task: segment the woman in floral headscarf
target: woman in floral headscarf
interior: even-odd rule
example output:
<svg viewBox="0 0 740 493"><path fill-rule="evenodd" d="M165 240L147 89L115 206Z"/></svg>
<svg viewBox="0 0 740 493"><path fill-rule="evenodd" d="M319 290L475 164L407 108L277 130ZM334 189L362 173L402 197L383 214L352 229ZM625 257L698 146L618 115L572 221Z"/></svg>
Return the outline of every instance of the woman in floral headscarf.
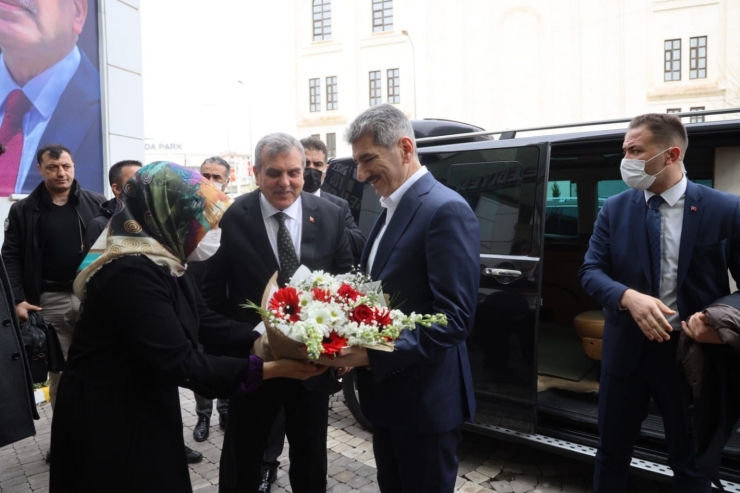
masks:
<svg viewBox="0 0 740 493"><path fill-rule="evenodd" d="M171 163L159 162L144 166L125 186L117 212L84 261L73 288L82 302L81 315L76 328L59 391L52 426L50 492L99 492L103 483L106 492L191 492L191 485L185 456L178 386L187 387L206 397L227 397L234 392L250 392L264 379L275 377L309 378L323 370L315 365L287 360L266 363L249 352L258 335L250 326L210 313L187 275L185 261L208 230L217 224L231 200L197 173ZM200 341L242 358L206 356L197 349Z"/></svg>

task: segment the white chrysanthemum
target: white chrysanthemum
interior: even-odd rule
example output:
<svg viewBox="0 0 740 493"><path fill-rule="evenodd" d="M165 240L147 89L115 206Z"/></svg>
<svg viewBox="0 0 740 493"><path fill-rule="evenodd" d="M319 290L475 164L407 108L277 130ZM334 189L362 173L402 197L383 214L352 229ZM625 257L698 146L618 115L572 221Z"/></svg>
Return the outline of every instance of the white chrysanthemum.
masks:
<svg viewBox="0 0 740 493"><path fill-rule="evenodd" d="M332 327L340 326L345 324L347 320L347 314L345 313L345 309L342 304L335 302L331 302L325 305L328 311Z"/></svg>
<svg viewBox="0 0 740 493"><path fill-rule="evenodd" d="M303 290L298 291L299 305L304 309L308 304L314 300L313 293L309 290ZM301 318L306 318L302 316Z"/></svg>
<svg viewBox="0 0 740 493"><path fill-rule="evenodd" d="M331 281L332 276L328 274L323 271L318 270L314 271L307 277L306 282L309 286L314 287L323 287L326 283Z"/></svg>
<svg viewBox="0 0 740 493"><path fill-rule="evenodd" d="M325 289L327 289L330 291L331 295L336 295L339 288L341 287L342 283L335 279L330 280L325 283Z"/></svg>
<svg viewBox="0 0 740 493"><path fill-rule="evenodd" d="M322 304L312 304L307 307L308 319L314 322L318 325L323 326L327 326L331 324L331 316L330 311L326 305Z"/></svg>
<svg viewBox="0 0 740 493"><path fill-rule="evenodd" d="M325 318L322 314L318 314L314 317L312 317L304 322L305 324L306 331L313 330L319 333L323 337L328 337L331 331L329 327L325 324L321 323Z"/></svg>

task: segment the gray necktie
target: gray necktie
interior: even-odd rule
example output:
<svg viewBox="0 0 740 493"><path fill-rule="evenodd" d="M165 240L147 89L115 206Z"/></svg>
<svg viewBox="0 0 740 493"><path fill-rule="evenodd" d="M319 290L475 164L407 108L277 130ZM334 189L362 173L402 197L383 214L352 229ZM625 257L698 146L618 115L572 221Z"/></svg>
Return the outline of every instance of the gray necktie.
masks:
<svg viewBox="0 0 740 493"><path fill-rule="evenodd" d="M274 215L279 225L277 236L277 245L280 268L278 281L281 285L285 285L299 267L299 262L290 233L287 228L285 222L287 216L284 212L279 212Z"/></svg>

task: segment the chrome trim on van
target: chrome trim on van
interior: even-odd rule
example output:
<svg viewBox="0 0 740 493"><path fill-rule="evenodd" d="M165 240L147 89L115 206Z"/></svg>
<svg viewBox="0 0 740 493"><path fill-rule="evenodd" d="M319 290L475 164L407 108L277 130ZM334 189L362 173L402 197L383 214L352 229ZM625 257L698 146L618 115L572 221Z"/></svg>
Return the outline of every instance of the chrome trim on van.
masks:
<svg viewBox="0 0 740 493"><path fill-rule="evenodd" d="M483 431L488 435L509 441L557 452L569 457L593 462L596 452L595 448L538 434L530 434L484 423L473 425L466 423L464 427L472 431L479 432ZM632 458L631 463L631 468L641 475L654 479L662 480L673 477L672 470L668 466L640 459ZM720 480L726 492L740 493L740 484Z"/></svg>
<svg viewBox="0 0 740 493"><path fill-rule="evenodd" d="M529 261L536 262L540 261L540 257L518 256L512 255L490 254L480 254L480 258L499 259L505 260L524 261Z"/></svg>

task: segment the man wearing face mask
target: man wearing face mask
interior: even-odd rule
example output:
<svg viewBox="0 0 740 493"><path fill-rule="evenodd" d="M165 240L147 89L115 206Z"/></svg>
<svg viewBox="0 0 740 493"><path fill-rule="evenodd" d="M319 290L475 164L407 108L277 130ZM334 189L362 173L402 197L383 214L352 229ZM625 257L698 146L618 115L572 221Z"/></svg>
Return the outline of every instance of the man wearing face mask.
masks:
<svg viewBox="0 0 740 493"><path fill-rule="evenodd" d="M353 256L354 265L359 265L362 252L365 242L365 238L355 221L350 210L348 202L340 197L321 190L329 166L327 162L327 148L323 141L312 136L300 140L306 152L306 166L304 172L304 190L329 201L341 208L345 221L345 226Z"/></svg>
<svg viewBox="0 0 740 493"><path fill-rule="evenodd" d="M230 180L230 166L228 162L221 157L215 156L206 159L202 164L200 170L201 175L225 192ZM214 228L207 233L189 257L187 262L195 262L204 261L211 257L218 249L220 244L221 232L221 228ZM197 285L199 285L204 275L200 271L195 277Z"/></svg>
<svg viewBox="0 0 740 493"><path fill-rule="evenodd" d="M579 273L584 290L604 307L605 324L599 399L599 432L594 481L594 492L622 492L626 490L631 454L643 420L647 417L651 397L662 413L670 466L674 474L673 492L710 492L709 478L697 468L681 398L682 386L687 384L678 378L676 356L681 321L729 293L729 270L735 280L740 279L740 201L738 197L687 181L682 162L689 142L679 117L666 114L647 114L636 117L630 122L623 146L625 156L621 165L622 178L632 189L607 199L598 216L583 265Z"/></svg>
<svg viewBox="0 0 740 493"><path fill-rule="evenodd" d="M197 247L188 258L188 274L192 276L198 286L202 284L208 264L206 260L213 256L220 246L221 228L213 228L207 232ZM230 180L230 164L221 157L215 156L206 159L202 164L200 170L201 175L225 192ZM210 421L213 409L213 400L202 396L194 392L194 399L196 403L196 413L198 420L193 430L193 437L196 442L203 442L208 438L210 429ZM222 429L226 429L228 417L228 400L219 398L217 402L217 410L219 417L219 425ZM215 354L208 348L204 348L205 354Z"/></svg>

